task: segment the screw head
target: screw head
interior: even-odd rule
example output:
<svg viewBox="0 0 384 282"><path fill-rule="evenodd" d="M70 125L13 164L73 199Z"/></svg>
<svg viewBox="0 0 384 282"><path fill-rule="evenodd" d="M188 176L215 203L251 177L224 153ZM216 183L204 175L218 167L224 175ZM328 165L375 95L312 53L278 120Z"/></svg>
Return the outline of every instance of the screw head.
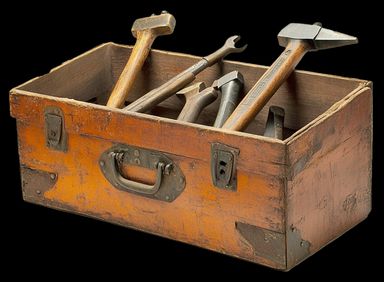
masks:
<svg viewBox="0 0 384 282"><path fill-rule="evenodd" d="M170 198L167 194L165 197L166 200L169 200Z"/></svg>
<svg viewBox="0 0 384 282"><path fill-rule="evenodd" d="M99 164L100 162L100 166L104 167L105 163L104 161L100 161Z"/></svg>
<svg viewBox="0 0 384 282"><path fill-rule="evenodd" d="M53 173L51 173L50 176L51 179L54 180L56 179L56 175Z"/></svg>
<svg viewBox="0 0 384 282"><path fill-rule="evenodd" d="M41 191L40 190L36 190L36 194L40 195L41 193Z"/></svg>

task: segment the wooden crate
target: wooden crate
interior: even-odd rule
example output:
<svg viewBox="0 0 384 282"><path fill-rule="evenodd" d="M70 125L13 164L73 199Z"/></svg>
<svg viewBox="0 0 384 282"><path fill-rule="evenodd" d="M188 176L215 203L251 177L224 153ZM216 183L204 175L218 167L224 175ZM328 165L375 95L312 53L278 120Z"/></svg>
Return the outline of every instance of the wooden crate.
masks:
<svg viewBox="0 0 384 282"><path fill-rule="evenodd" d="M17 119L17 124L23 195L26 201L65 211L88 216L199 246L281 270L288 270L366 218L371 208L372 118L372 97L371 82L302 71L295 71L244 133L211 128L218 106L217 102L205 108L196 125L175 120L182 106L177 97L170 98L152 110L151 114L132 113L104 106L109 95L131 51L131 47L106 43L54 69L50 73L32 80L10 91L11 115ZM127 145L134 154L128 158L137 162L124 165L122 175L136 182L157 183L156 166L150 169L137 166L155 153L172 161L174 168L168 176L164 176L162 185L156 195L149 197L119 189L104 176L103 157L113 147ZM133 90L131 101L158 86L197 61L198 57L176 53L153 50L143 69ZM239 70L245 77L245 92L249 90L266 69L262 66L236 62L225 61L202 72L195 81L203 81L208 85L221 75L233 70ZM214 186L211 177L211 164L216 146L220 148L232 148L236 160L232 190ZM286 137L283 141L262 136L270 104L285 108ZM169 175L179 180L167 180Z"/></svg>

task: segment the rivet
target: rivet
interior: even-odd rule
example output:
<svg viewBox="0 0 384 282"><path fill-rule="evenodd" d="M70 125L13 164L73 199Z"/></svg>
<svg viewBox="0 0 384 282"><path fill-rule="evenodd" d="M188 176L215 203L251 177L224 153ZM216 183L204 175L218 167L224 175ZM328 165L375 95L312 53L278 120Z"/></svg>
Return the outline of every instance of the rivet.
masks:
<svg viewBox="0 0 384 282"><path fill-rule="evenodd" d="M301 247L305 246L304 245L304 241L301 241L300 244Z"/></svg>
<svg viewBox="0 0 384 282"><path fill-rule="evenodd" d="M100 161L99 164L100 162L100 166L104 167L105 163L104 161Z"/></svg>
<svg viewBox="0 0 384 282"><path fill-rule="evenodd" d="M165 197L166 200L169 200L170 198L167 194Z"/></svg>
<svg viewBox="0 0 384 282"><path fill-rule="evenodd" d="M54 180L56 179L56 175L52 173L51 172L50 177L53 181Z"/></svg>
<svg viewBox="0 0 384 282"><path fill-rule="evenodd" d="M134 155L135 157L139 157L140 154L138 150L134 150Z"/></svg>
<svg viewBox="0 0 384 282"><path fill-rule="evenodd" d="M41 193L41 191L40 190L36 190L36 192L39 196Z"/></svg>

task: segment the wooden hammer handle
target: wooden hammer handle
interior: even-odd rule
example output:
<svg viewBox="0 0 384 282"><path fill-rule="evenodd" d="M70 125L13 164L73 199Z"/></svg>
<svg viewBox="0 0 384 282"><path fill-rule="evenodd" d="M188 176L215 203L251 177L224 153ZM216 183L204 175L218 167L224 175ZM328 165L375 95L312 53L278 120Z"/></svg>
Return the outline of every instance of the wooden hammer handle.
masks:
<svg viewBox="0 0 384 282"><path fill-rule="evenodd" d="M123 70L114 88L108 101L107 106L117 108L121 108L123 105L129 93L133 86L134 82L144 63L150 51L153 42L156 36L149 30L145 30L137 33L137 40L128 61Z"/></svg>
<svg viewBox="0 0 384 282"><path fill-rule="evenodd" d="M276 61L271 66L264 74L247 94L234 111L224 124L222 128L240 131L245 129L248 125L261 110L281 85L284 82L294 69L303 56L308 50L308 46L306 42L297 40L298 41L293 40L288 44L286 48Z"/></svg>

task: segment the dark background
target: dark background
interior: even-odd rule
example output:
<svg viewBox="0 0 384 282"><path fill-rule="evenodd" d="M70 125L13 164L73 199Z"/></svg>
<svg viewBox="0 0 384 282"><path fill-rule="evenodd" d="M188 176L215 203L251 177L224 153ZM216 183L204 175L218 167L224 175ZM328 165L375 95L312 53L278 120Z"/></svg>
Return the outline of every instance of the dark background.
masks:
<svg viewBox="0 0 384 282"><path fill-rule="evenodd" d="M197 276L203 279L208 273L219 279L234 274L240 279L243 274L253 280L267 273L271 277L301 273L330 275L336 272L346 275L360 273L368 274L381 267L382 261L383 239L380 231L383 220L383 178L379 168L380 157L383 156L382 139L378 133L383 129L378 120L382 88L380 73L375 71L381 59L378 40L383 35L377 24L380 20L378 8L366 1L360 5L347 4L336 7L330 2L280 3L271 1L260 6L252 7L245 1L212 4L207 8L207 2L185 1L159 1L162 5L147 1L118 3L114 1L107 1L101 4L91 2L86 5L71 3L50 5L35 3L27 5L19 2L1 10L2 42L2 67L0 104L1 108L0 127L2 133L1 144L4 151L2 170L2 223L3 247L11 250L2 253L6 260L5 266L16 266L19 271L12 271L13 275L26 274L42 278L43 271L52 270L60 277L79 271L83 274L123 274L127 280L134 274L140 274L144 278L153 275L161 279L179 278ZM357 36L361 42L357 45L307 54L299 65L300 69L370 80L374 81L374 116L373 209L368 219L286 274L206 250L98 221L29 204L22 201L19 175L15 123L9 116L8 90L32 78L46 73L52 68L102 43L110 41L131 45L135 42L130 32L131 25L135 19L165 10L172 13L178 19L174 35L158 38L154 44L154 48L203 56L213 52L231 35L240 34L249 47L243 54L237 54L227 58L252 63L270 65L283 49L277 45L276 34L290 22L312 23L319 20L327 28ZM183 275L175 275L174 270L180 271Z"/></svg>

